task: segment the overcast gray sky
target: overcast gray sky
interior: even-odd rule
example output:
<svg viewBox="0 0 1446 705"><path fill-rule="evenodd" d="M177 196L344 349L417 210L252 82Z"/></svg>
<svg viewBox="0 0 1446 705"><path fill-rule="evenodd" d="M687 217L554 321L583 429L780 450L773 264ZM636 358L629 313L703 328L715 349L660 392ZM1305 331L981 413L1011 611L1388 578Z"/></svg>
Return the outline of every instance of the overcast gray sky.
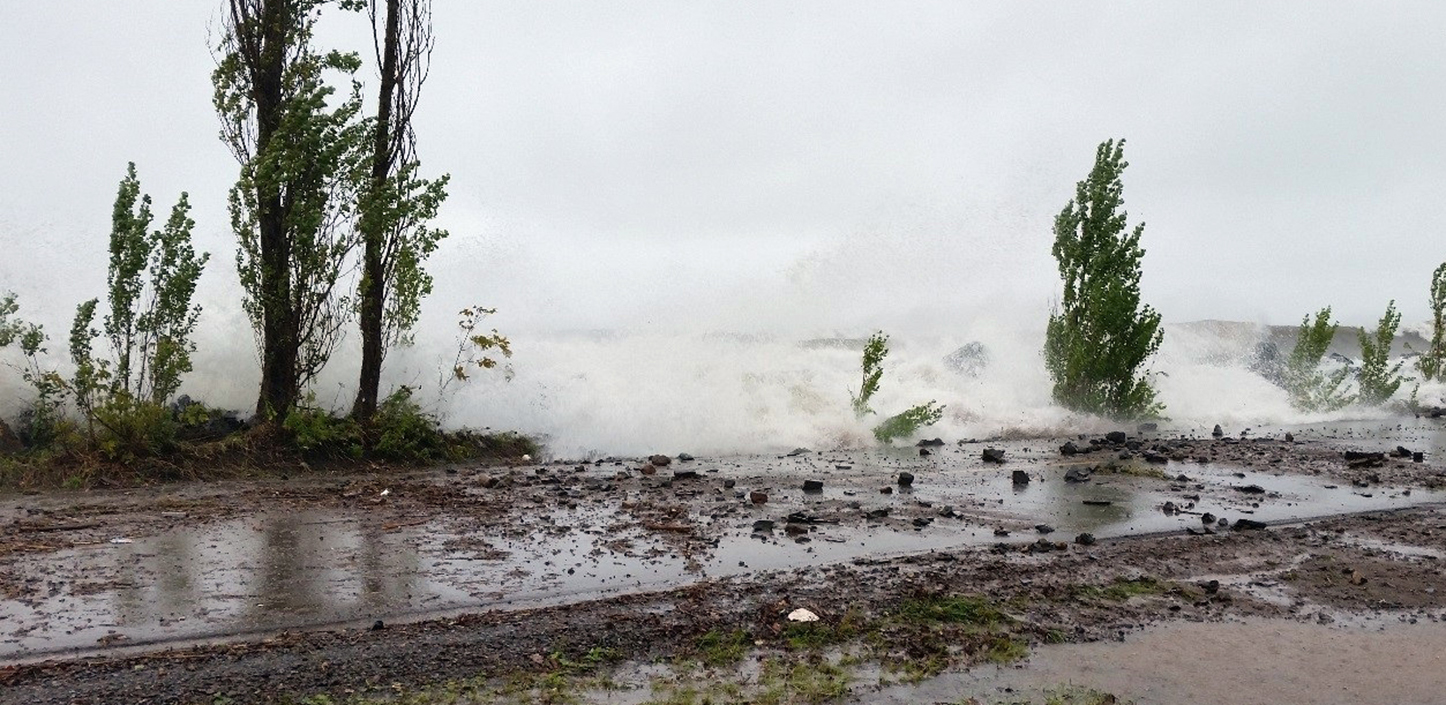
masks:
<svg viewBox="0 0 1446 705"><path fill-rule="evenodd" d="M1132 221L1146 221L1144 294L1170 321L1221 318L1289 323L1327 303L1348 323L1374 321L1393 297L1409 321L1425 319L1429 275L1446 257L1446 40L1446 2L1240 2L484 2L436 0L437 49L417 120L424 170L454 179L442 222L454 235L441 252L431 321L473 301L501 306L516 326L598 327L688 321L738 328L759 320L888 326L893 319L975 310L1045 311L1057 285L1049 228L1105 137L1128 137L1125 194ZM215 254L206 285L211 315L238 315L224 198L238 168L218 141L209 78L219 0L64 0L0 3L0 286L29 295L32 309L65 317L79 300L103 293L110 203L129 159L164 213L180 190L191 191L201 246ZM326 43L355 42L361 18L332 12L322 23Z"/></svg>

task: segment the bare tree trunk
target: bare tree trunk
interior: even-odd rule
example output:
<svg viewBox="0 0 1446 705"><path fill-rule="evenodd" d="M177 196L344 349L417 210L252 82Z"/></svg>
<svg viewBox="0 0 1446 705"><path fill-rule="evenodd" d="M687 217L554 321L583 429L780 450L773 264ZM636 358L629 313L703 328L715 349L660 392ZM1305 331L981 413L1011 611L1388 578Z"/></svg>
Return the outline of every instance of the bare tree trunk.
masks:
<svg viewBox="0 0 1446 705"><path fill-rule="evenodd" d="M361 219L364 245L359 325L362 337L362 357L357 395L352 416L363 421L371 419L377 412L381 369L384 355L384 312L388 284L383 258L388 222L377 214L364 212ZM370 191L374 194L382 190L396 165L395 136L404 132L407 126L399 121L408 120L409 116L393 114L393 104L399 79L400 29L401 0L386 0L386 21L382 51L382 64L377 117L374 138Z"/></svg>
<svg viewBox="0 0 1446 705"><path fill-rule="evenodd" d="M263 310L262 335L262 380L256 411L262 418L284 417L296 403L296 368L299 340L298 322L291 305L290 238L286 228L284 206L280 185L270 180L256 180ZM295 10L290 0L266 0L257 8L254 0L231 0L234 26L250 35L241 38L252 80L257 123L256 153L264 153L279 128L283 109L283 75L286 57L286 34Z"/></svg>

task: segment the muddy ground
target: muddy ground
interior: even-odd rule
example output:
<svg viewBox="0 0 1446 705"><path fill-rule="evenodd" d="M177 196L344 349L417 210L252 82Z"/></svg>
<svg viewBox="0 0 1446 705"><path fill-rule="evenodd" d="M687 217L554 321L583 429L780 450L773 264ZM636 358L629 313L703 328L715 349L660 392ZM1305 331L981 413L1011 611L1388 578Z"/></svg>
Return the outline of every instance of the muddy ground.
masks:
<svg viewBox="0 0 1446 705"><path fill-rule="evenodd" d="M981 596L1008 617L1008 638L1032 645L1122 639L1152 624L1264 618L1343 626L1359 621L1438 622L1446 605L1440 562L1446 554L1443 469L1432 458L1440 431L1427 419L1396 424L1261 431L1223 437L1131 430L1123 442L1099 437L960 442L890 451L826 451L741 458L611 459L509 467L457 467L417 473L164 486L109 493L59 493L5 498L0 511L0 702L255 702L393 692L455 679L545 671L599 652L618 662L664 661L695 653L704 634L742 631L759 648L790 648L789 611L802 607L819 615L821 625L867 624L881 658L905 661L939 655L915 650L938 634L895 620L907 605L954 595ZM954 668L979 660L960 631L942 653ZM987 461L985 449L1003 450L1003 464ZM1065 442L1086 452L1062 455Z"/></svg>

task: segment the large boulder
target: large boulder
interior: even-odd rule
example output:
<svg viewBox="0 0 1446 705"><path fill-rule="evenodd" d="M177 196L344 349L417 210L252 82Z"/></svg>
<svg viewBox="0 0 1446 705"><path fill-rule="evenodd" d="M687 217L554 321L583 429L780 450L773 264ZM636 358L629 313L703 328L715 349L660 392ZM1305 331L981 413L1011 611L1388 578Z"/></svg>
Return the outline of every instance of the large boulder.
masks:
<svg viewBox="0 0 1446 705"><path fill-rule="evenodd" d="M20 439L4 421L0 419L0 455L9 455L17 453L24 449L24 445Z"/></svg>
<svg viewBox="0 0 1446 705"><path fill-rule="evenodd" d="M969 377L978 377L990 362L990 355L982 342L974 341L962 346L945 356L943 361L946 367L953 371Z"/></svg>

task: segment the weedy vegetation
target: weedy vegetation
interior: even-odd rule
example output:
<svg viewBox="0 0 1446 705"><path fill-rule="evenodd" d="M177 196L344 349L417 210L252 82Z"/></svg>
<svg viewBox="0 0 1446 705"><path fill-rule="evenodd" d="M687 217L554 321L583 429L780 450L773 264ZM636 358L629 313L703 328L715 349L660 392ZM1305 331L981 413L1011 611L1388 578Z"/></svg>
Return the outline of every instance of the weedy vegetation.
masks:
<svg viewBox="0 0 1446 705"><path fill-rule="evenodd" d="M1374 332L1370 335L1362 328L1357 334L1362 353L1360 369L1357 376L1358 388L1357 399L1360 403L1373 406L1379 406L1390 400L1405 381L1401 371L1405 362L1398 362L1394 365L1389 365L1389 356L1401 319L1392 300Z"/></svg>
<svg viewBox="0 0 1446 705"><path fill-rule="evenodd" d="M1342 388L1350 374L1350 370L1344 368L1328 373L1319 368L1339 326L1331 321L1331 307L1325 307L1316 313L1314 321L1308 315L1302 320L1294 347L1288 359L1283 379L1292 407L1304 411L1331 411L1343 408L1354 402L1354 397Z"/></svg>

